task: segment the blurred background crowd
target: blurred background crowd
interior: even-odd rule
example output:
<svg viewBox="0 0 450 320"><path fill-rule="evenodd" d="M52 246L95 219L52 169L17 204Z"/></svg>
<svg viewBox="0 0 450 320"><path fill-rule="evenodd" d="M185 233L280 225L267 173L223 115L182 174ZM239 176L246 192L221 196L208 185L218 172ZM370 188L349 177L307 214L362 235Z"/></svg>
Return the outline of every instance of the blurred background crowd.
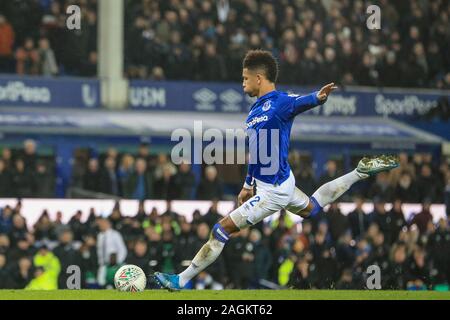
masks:
<svg viewBox="0 0 450 320"><path fill-rule="evenodd" d="M432 222L431 203L447 203L447 217L450 206L450 176L448 158L437 159L426 153L400 153L400 168L388 173L382 173L357 185L339 201L355 202L357 208L347 216L343 214L336 203L312 220L305 220L299 225L284 211L280 216L234 236L217 262L200 274L189 286L197 288L272 288L276 287L357 289L366 286L367 266L375 264L382 268L382 288L403 289L426 289L447 290L450 277L450 233L448 217ZM91 192L132 199L164 199L168 201L167 212L160 212L155 208L150 212L146 212L142 203L135 217L122 216L119 201L107 218L102 218L92 209L86 222L81 221L82 212L76 212L68 224L62 222L62 214L58 213L54 221L45 210L34 226L28 229L19 204L14 208L6 206L0 209L0 288L66 288L68 265L81 266L83 286L87 288L111 287L115 271L124 263L138 264L149 274L155 271L178 272L185 267L209 236L212 227L226 212L218 212L216 199L235 199L236 193L227 193L228 188L216 166L205 166L201 179L197 181L189 164L174 166L165 153L152 153L149 144L140 144L135 152L121 153L112 147L91 157L92 153L74 156L72 184ZM2 197L52 197L56 176L54 159L50 156L40 156L35 141L26 140L21 148L3 148L0 161L0 184ZM341 161L332 159L327 162L323 175L315 177L312 168L313 162L304 161L300 153L294 150L289 157L300 188L310 195L320 185L343 174ZM202 216L199 211L194 212L193 221L187 222L185 217L171 209L170 201L177 199L214 200L207 214ZM407 222L402 207L402 203L422 203L422 209L414 213ZM374 210L368 213L363 210L363 202L374 204ZM240 187L245 173L245 165L242 174L235 183ZM387 210L386 203L392 203L394 208Z"/></svg>
<svg viewBox="0 0 450 320"><path fill-rule="evenodd" d="M301 85L316 85L330 80L344 85L450 88L450 4L446 0L414 1L310 0L286 0L276 1L236 0L231 3L227 0L188 1L126 0L125 5L125 57L126 73L129 78L174 79L229 81L240 81L242 57L248 49L259 48L271 50L280 61L281 83ZM97 63L97 0L91 0L11 0L0 3L0 71L22 74L95 76ZM79 4L82 10L84 28L75 32L69 31L65 26L67 16L64 9L71 4ZM366 8L370 3L381 7L383 29L372 32L366 31Z"/></svg>
<svg viewBox="0 0 450 320"><path fill-rule="evenodd" d="M120 152L112 146L103 152L91 149L78 150L73 156L72 175L70 183L71 188L84 191L83 195L98 198L108 198L112 197L143 200L148 199L179 200L233 200L241 187L246 173L246 165L231 166L238 173L231 177L225 166L212 166L202 165L201 173L198 177L193 173L192 166L186 162L177 166L171 162L170 155L163 152L152 152L150 143L142 143L129 152ZM415 152L411 154L399 153L400 167L388 173L381 173L354 186L348 193L343 196L343 200L351 201L353 195L360 195L376 201L392 202L395 198L407 203L444 203L447 197L445 191L450 188L450 167L449 160L446 156L435 157L430 153ZM24 140L23 147L5 147L1 150L0 163L0 197L27 198L55 198L55 180L62 178L57 174L55 156L40 153L34 140ZM328 160L320 176L316 176L314 168L316 164L312 158L293 149L288 157L299 188L310 195L320 186L346 173L341 156ZM352 170L363 156L353 156L353 166L346 171ZM69 189L67 196L72 196Z"/></svg>
<svg viewBox="0 0 450 320"><path fill-rule="evenodd" d="M108 148L114 140L84 143L73 152L55 151L54 141L39 144L30 139L23 141L24 132L16 136L0 135L0 198L19 198L17 206L0 206L0 289L46 289L67 288L67 268L72 265L80 266L83 288L111 288L116 270L124 263L139 265L148 275L155 271L171 273L181 271L208 238L212 227L226 212L218 212L217 200L234 200L244 181L247 166L174 165L170 160L168 143L125 143ZM257 48L269 50L279 59L281 83L306 87L334 81L343 86L404 87L450 89L450 2L443 0L387 1L383 0L125 0L124 75L130 79L241 82L241 61L247 50ZM288 213L282 212L270 220L234 235L217 261L188 284L192 288L273 288L362 289L366 287L367 267L375 264L381 268L382 289L450 290L450 159L436 149L429 154L417 146L394 146L410 152L399 153L400 168L368 179L356 185L338 201L355 203L355 211L344 216L336 202L313 219L296 223ZM97 77L98 0L0 0L0 73L22 76L74 76ZM288 157L299 188L310 195L321 185L353 169L362 156L358 145L345 155L339 153L320 160L296 145ZM75 212L67 224L60 211L54 220L46 210L34 225L27 224L19 199L56 197L116 199L116 206L106 217L92 209L87 220L82 220L83 212ZM170 200L207 200L213 203L206 216L194 211L192 222L171 208ZM443 132L450 113L448 98L444 96L422 119L442 120ZM382 30L371 31L366 28L366 8L373 3L381 8ZM66 8L72 4L81 6L83 28L68 31ZM132 217L122 215L119 199L141 200L138 212ZM143 201L147 199L167 200L166 212L145 211ZM446 204L446 217L433 222L430 204ZM402 203L416 203L422 206L417 212L403 212ZM374 204L370 213L363 210L363 203ZM141 142L153 137L138 137ZM371 145L371 153L380 150ZM79 145L76 138L68 143Z"/></svg>
<svg viewBox="0 0 450 320"><path fill-rule="evenodd" d="M432 220L429 204L424 203L421 210L406 222L401 200L396 199L391 210L385 211L384 201L376 201L373 212L364 212L362 207L363 197L355 197L356 209L347 215L342 214L337 203L332 205L313 219L296 224L290 215L282 211L278 217L234 235L217 261L196 277L187 287L196 289L247 288L270 288L289 287L301 289L362 289L366 287L368 265L380 266L382 289L437 290L449 290L450 270L450 230L447 216L436 223ZM63 223L59 212L54 220L50 220L48 212L44 211L34 226L28 230L19 202L16 207L4 206L0 212L0 288L23 289L46 289L67 288L67 280L72 273L66 273L70 265L80 266L82 288L112 288L115 271L124 263L139 265L149 275L156 270L171 273L183 270L208 238L212 227L224 212L217 212L217 202L213 202L205 216L196 211L191 222L187 222L185 217L172 210L170 204L165 212L158 212L156 208L146 213L142 204L134 217L123 217L118 203L108 217L99 217L93 209L85 222L81 221L82 212L76 212L68 223ZM151 289L154 285L150 280L147 286Z"/></svg>

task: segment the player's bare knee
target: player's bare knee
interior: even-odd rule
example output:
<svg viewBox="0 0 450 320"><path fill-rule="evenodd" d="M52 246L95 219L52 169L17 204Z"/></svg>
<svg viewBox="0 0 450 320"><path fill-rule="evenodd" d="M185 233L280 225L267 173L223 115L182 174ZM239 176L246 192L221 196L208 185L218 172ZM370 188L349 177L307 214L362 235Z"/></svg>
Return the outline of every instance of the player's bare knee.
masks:
<svg viewBox="0 0 450 320"><path fill-rule="evenodd" d="M228 234L231 235L234 233L239 231L239 229L234 222L229 216L227 216L220 220L219 223Z"/></svg>

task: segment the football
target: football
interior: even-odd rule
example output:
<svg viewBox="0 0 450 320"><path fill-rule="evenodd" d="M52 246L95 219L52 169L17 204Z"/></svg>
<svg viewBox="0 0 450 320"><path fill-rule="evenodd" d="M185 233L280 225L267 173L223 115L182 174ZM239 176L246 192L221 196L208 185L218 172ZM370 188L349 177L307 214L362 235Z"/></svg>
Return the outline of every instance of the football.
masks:
<svg viewBox="0 0 450 320"><path fill-rule="evenodd" d="M139 267L135 265L125 265L120 267L115 274L114 281L115 286L117 290L124 292L140 292L145 290L147 279L145 274L143 270Z"/></svg>

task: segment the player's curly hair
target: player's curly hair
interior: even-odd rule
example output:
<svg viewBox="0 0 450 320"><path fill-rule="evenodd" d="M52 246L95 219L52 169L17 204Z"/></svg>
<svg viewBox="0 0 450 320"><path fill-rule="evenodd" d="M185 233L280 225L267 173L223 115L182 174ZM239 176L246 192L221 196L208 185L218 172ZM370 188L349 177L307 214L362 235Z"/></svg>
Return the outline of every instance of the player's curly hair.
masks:
<svg viewBox="0 0 450 320"><path fill-rule="evenodd" d="M265 74L267 79L272 82L275 83L278 77L278 63L274 56L273 56L271 52L263 50L251 50L247 52L247 53L243 61L243 68L246 68L250 70L262 69Z"/></svg>

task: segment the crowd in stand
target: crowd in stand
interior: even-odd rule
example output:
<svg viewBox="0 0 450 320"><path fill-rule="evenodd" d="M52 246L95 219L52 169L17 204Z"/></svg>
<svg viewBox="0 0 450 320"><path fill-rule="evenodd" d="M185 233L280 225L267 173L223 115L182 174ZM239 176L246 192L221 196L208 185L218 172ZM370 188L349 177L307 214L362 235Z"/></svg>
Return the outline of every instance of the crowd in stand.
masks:
<svg viewBox="0 0 450 320"><path fill-rule="evenodd" d="M308 0L300 1L226 0L188 1L127 0L125 6L125 62L127 75L132 78L177 79L212 81L241 81L241 60L248 49L259 48L271 50L280 62L280 82L301 85L317 85L331 80L344 85L359 85L450 88L450 4L443 0L418 1L366 1ZM0 72L54 75L59 74L95 76L97 61L97 0L62 0L22 1L2 1L0 5ZM64 9L70 4L80 4L83 18L81 30L68 30L65 24L67 17ZM381 30L368 30L366 23L368 18L367 7L373 3L381 7Z"/></svg>
<svg viewBox="0 0 450 320"><path fill-rule="evenodd" d="M97 0L89 0L73 1L69 0L14 0L10 1L1 1L0 6L0 73L14 73L22 75L39 75L50 76L61 75L84 76L92 77L97 75ZM66 13L66 8L72 4L80 5L82 17L82 29L68 30L66 22L70 15Z"/></svg>
<svg viewBox="0 0 450 320"><path fill-rule="evenodd" d="M224 195L223 183L219 177L216 167L208 165L198 183L189 163L184 163L175 167L166 153L151 154L149 145L144 143L139 146L136 154L125 153L120 155L115 148L109 148L107 152L96 158L91 158L77 161L74 167L72 186L80 187L85 190L132 199L157 199L200 200L223 199Z"/></svg>
<svg viewBox="0 0 450 320"><path fill-rule="evenodd" d="M194 173L190 164L186 163L177 166L173 164L168 154L151 152L150 144L142 143L135 153L121 152L114 148L110 148L103 154L93 150L83 156L74 155L70 186L92 193L93 197L112 197L143 200L148 199L179 200L221 200L235 198L233 186L240 186L245 176L245 165L242 165L242 177L238 177L232 184L224 182L224 177L215 166L205 166L202 173L197 177ZM400 164L399 168L388 173L382 173L356 184L341 200L351 201L353 195L359 195L372 200L382 202L392 202L395 198L407 203L445 203L445 190L450 187L450 165L446 157L437 158L428 153L415 153L411 155L399 153ZM45 157L39 154L36 144L33 140L26 140L21 149L2 148L0 159L0 197L11 197L24 198L31 197L50 198L55 197L55 189L56 181L60 176L56 174L54 157ZM298 187L307 194L313 194L316 189L325 183L337 178L346 172L340 166L341 162L336 160L328 160L323 175L316 177L313 170L314 161L302 159L298 150L292 150L289 159Z"/></svg>
<svg viewBox="0 0 450 320"><path fill-rule="evenodd" d="M425 205L406 222L401 200L396 199L391 211L385 211L384 203L376 202L373 212L364 212L362 208L362 198L356 198L356 209L348 215L343 215L336 204L332 204L326 212L322 212L312 220L304 220L299 226L294 223L291 216L283 212L276 218L233 235L219 259L188 284L189 288L205 289L240 288L265 288L268 280L273 285L303 289L362 289L366 287L369 265L378 265L381 271L381 284L383 289L436 290L449 290L450 272L450 230L448 217L433 222L429 206ZM185 217L173 211L169 205L166 212L158 212L156 208L146 213L142 204L134 217L123 217L118 203L107 218L97 216L93 208L86 222L81 220L82 212L75 213L68 223L63 223L61 213L57 213L55 220L50 220L48 212L44 211L38 221L29 230L21 211L20 201L16 207L5 206L0 209L0 288L24 289L46 289L67 288L68 273L67 268L74 265L80 267L83 288L112 288L114 275L118 268L125 263L138 265L149 275L156 270L171 273L183 270L208 238L212 227L225 212L218 212L216 201L205 215L194 212L192 222L187 222ZM149 276L148 288L156 287Z"/></svg>
<svg viewBox="0 0 450 320"><path fill-rule="evenodd" d="M130 77L143 77L177 79L189 79L209 81L240 81L242 57L248 49L263 48L271 51L279 58L281 73L279 82L302 85L317 85L325 82L335 81L343 85L369 85L450 88L450 78L449 42L450 36L450 6L448 2L439 0L427 1L325 1L317 0L295 1L258 1L254 0L240 1L128 1L126 44L128 50L127 63ZM366 9L371 4L378 4L382 13L381 30L369 31L366 25L367 16Z"/></svg>
<svg viewBox="0 0 450 320"><path fill-rule="evenodd" d="M379 265L382 271L383 288L406 289L445 288L450 278L450 232L446 218L434 224L430 210L430 202L443 202L445 189L447 203L450 195L450 176L447 162L436 163L429 154L414 154L410 160L406 154L400 154L400 167L389 174L382 173L353 190L343 200L355 201L356 209L347 216L342 214L336 204L312 220L305 220L300 229L284 212L279 218L250 230L244 230L233 237L220 259L199 276L189 286L199 288L260 288L262 278L278 285L299 288L338 288L347 289L364 287L367 267L374 264ZM99 218L92 209L86 222L81 221L82 212L76 212L68 224L62 223L62 214L58 212L54 221L50 220L48 212L44 212L36 224L30 230L22 216L20 201L15 208L3 207L0 211L0 287L38 289L65 288L68 275L65 271L69 265L80 265L83 276L83 286L89 288L108 287L112 285L114 273L124 262L141 266L149 274L154 271L178 272L186 266L195 253L208 238L211 228L225 212L218 213L216 201L204 217L197 210L193 215L193 221L188 223L185 217L174 212L169 205L165 213L156 211L145 212L142 202L136 217L123 217L118 203L107 219ZM88 158L86 172L83 166L74 165L74 174L85 189L119 195L123 192L132 199L147 199L150 191L158 199L221 199L222 191L215 167L206 167L205 178L195 188L195 180L188 164L173 166L165 155L150 156L148 144L142 144L136 155L120 154L112 148L98 158ZM39 195L50 182L37 175L43 171L34 141L26 140L22 151L17 149L13 158L10 149L3 149L0 165L0 184L3 192L19 192L11 196ZM325 174L316 181L313 177L311 168L300 164L297 152L292 152L290 160L300 188L310 195L320 185L340 175L336 161L329 160ZM406 222L402 202L422 202L422 209ZM374 212L364 212L362 206L363 201L374 202ZM393 202L393 208L387 212L385 207L386 202ZM118 241L104 240L106 232Z"/></svg>
<svg viewBox="0 0 450 320"><path fill-rule="evenodd" d="M375 264L382 270L382 288L405 289L447 289L450 278L450 233L448 218L433 222L429 204L446 202L448 215L450 199L450 177L449 164L444 159L435 159L428 153L417 153L410 156L401 152L399 168L387 174L383 173L358 184L340 200L354 202L357 208L348 215L342 214L337 204L332 204L327 210L311 220L304 220L300 226L294 223L291 216L282 212L281 217L241 232L232 238L221 257L188 286L198 288L261 288L266 280L283 287L306 288L365 288L368 266ZM60 212L53 221L44 211L36 224L30 228L21 214L21 205L0 207L0 288L22 288L37 289L66 288L68 265L80 266L83 277L83 286L87 288L112 287L114 272L124 263L140 265L148 275L154 271L178 272L185 267L208 237L212 227L226 212L218 212L215 200L206 216L195 211L191 222L171 209L170 199L224 199L224 187L214 166L206 167L202 178L197 182L189 164L173 165L165 154L152 154L148 144L141 144L135 154L120 153L112 147L97 157L75 158L73 169L73 185L95 192L135 199L169 199L166 212L145 212L142 201L135 217L123 216L118 203L107 218L102 218L92 210L87 221L81 221L82 212L76 212L67 224L63 222ZM54 190L55 174L47 169L55 166L40 156L35 141L27 140L21 149L3 148L0 159L0 177L1 197L48 197ZM316 180L310 163L300 160L300 155L294 150L289 157L299 188L311 195L317 187L343 174L337 161L331 160L327 162L325 173ZM407 222L401 203L422 203L422 210L415 212ZM362 202L374 202L373 212L364 212ZM387 211L385 203L393 203L393 208Z"/></svg>
<svg viewBox="0 0 450 320"><path fill-rule="evenodd" d="M54 172L55 163L53 157L48 157L38 154L35 141L31 140L24 140L23 147L17 149L6 147L2 148L0 160L0 198L11 197L24 198L31 197L50 198L55 197L55 190L56 176Z"/></svg>

